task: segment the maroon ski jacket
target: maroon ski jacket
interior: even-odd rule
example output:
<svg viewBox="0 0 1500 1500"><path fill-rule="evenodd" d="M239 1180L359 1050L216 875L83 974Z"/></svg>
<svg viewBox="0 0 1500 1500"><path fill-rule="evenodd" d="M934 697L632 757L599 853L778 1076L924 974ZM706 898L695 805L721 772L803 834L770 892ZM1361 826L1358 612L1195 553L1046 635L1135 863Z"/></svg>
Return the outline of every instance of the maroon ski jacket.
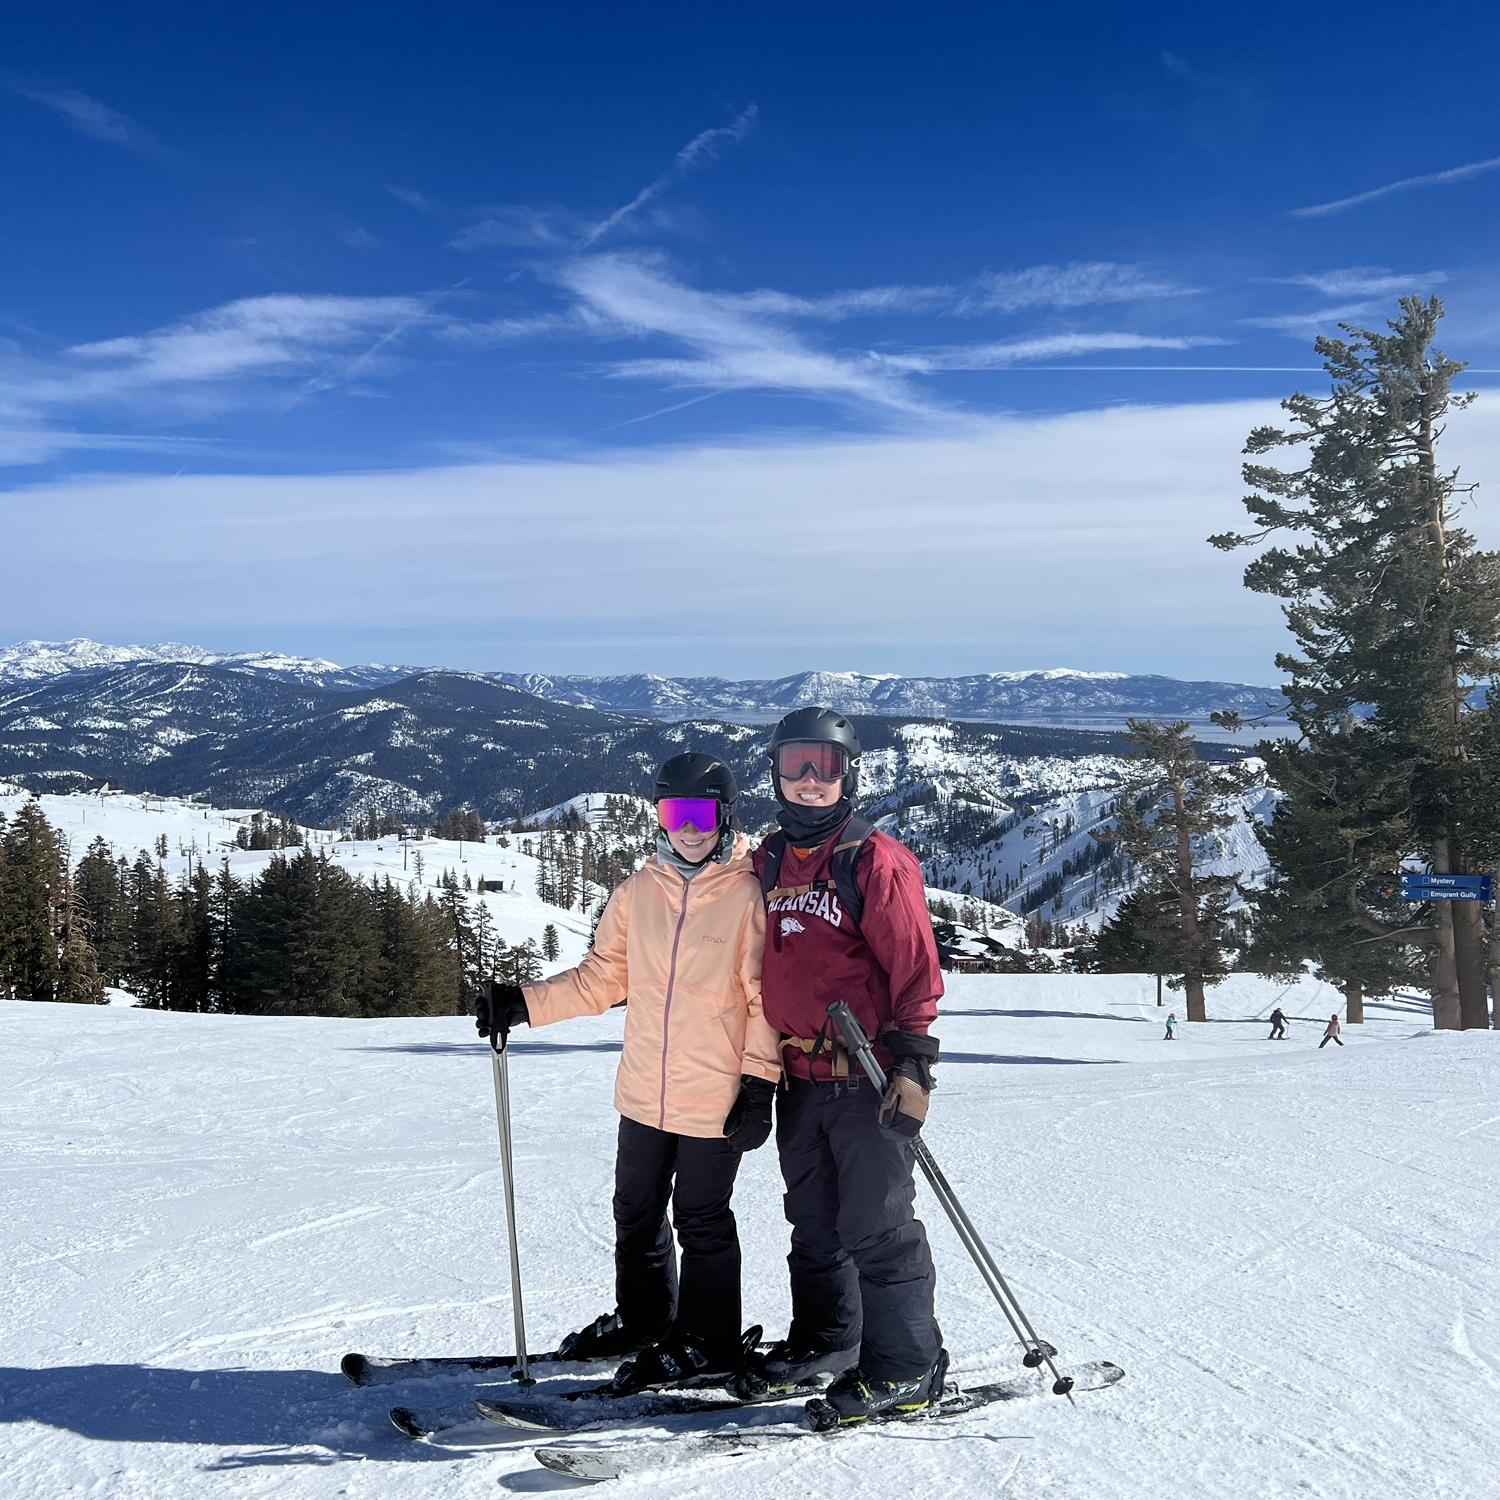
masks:
<svg viewBox="0 0 1500 1500"><path fill-rule="evenodd" d="M762 968L763 1016L781 1035L815 1039L828 1021L828 1006L844 999L872 1040L886 1028L926 1034L936 1016L943 985L920 864L908 849L897 840L877 830L868 837L855 869L865 906L857 930L832 889L771 899L768 905L766 947ZM832 879L831 862L837 834L811 852L787 846L779 872L779 888L793 888ZM833 1076L833 1063L825 1052L812 1061L805 1052L789 1047L782 1052L792 1077L827 1079ZM763 849L752 856L757 876L765 869ZM890 1067L890 1054L879 1044L875 1050L883 1066Z"/></svg>

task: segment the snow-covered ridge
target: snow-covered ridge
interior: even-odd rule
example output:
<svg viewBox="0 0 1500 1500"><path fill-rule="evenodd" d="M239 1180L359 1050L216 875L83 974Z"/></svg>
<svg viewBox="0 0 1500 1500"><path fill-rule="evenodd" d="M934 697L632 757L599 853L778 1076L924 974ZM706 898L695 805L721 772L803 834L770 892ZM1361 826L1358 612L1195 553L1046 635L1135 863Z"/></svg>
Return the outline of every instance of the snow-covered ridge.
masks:
<svg viewBox="0 0 1500 1500"><path fill-rule="evenodd" d="M1156 675L1051 667L1031 670L1006 670L952 677L813 670L775 679L734 680L713 676L670 677L648 672L616 675L451 672L445 675L503 683L554 703L663 718L691 715L776 715L812 702L852 714L1008 720L1171 715L1200 721L1219 708L1259 712L1280 697L1273 689L1223 681L1188 681ZM377 687L432 669L369 664L347 667L325 660L272 652L223 653L181 644L106 646L82 638L59 643L31 641L0 650L0 683L37 683L76 672L140 663L187 663L248 673L289 683L344 689Z"/></svg>

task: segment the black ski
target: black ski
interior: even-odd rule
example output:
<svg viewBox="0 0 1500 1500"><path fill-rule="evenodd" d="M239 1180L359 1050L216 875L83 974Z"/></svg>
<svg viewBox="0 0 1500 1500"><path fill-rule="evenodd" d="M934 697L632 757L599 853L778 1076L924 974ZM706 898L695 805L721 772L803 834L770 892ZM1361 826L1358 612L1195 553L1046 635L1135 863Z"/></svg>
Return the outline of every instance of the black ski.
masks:
<svg viewBox="0 0 1500 1500"><path fill-rule="evenodd" d="M507 1372L519 1365L516 1355L434 1357L430 1358L389 1358L348 1352L341 1361L340 1372L355 1385L366 1386L495 1370ZM557 1350L529 1355L529 1364L552 1364L560 1362ZM577 1361L569 1362L582 1366L618 1362L616 1357L613 1361Z"/></svg>
<svg viewBox="0 0 1500 1500"><path fill-rule="evenodd" d="M640 1392L629 1395L613 1396L600 1392L567 1406L552 1405L546 1397L501 1399L477 1398L472 1408L481 1418L519 1429L535 1431L575 1431L597 1426L614 1426L666 1416L692 1415L733 1410L748 1406L812 1396L826 1384L824 1380L793 1388L779 1388L748 1400L714 1393L724 1387L697 1387L706 1393L698 1397L692 1387Z"/></svg>
<svg viewBox="0 0 1500 1500"><path fill-rule="evenodd" d="M1047 1381L1030 1375L964 1389L949 1384L938 1404L916 1413L890 1413L831 1428L816 1426L823 1403L815 1400L801 1421L741 1429L734 1427L662 1438L640 1438L602 1446L543 1446L534 1451L543 1467L580 1479L605 1480L701 1460L706 1457L734 1457L775 1448L801 1438L829 1438L875 1426L924 1423L956 1418L993 1403L1037 1397L1049 1393ZM1079 1366L1074 1373L1074 1393L1106 1389L1124 1378L1125 1370L1106 1360Z"/></svg>

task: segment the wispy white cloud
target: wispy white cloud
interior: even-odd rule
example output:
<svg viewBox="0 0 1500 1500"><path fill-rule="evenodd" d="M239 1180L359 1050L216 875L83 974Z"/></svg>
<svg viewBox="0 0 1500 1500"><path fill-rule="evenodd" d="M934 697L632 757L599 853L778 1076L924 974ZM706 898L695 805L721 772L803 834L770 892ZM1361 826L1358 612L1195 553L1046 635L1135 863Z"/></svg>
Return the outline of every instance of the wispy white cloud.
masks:
<svg viewBox="0 0 1500 1500"><path fill-rule="evenodd" d="M127 116L84 93L69 89L58 90L33 88L11 83L11 91L53 111L79 132L94 139L149 155L163 155L166 149L152 133Z"/></svg>
<svg viewBox="0 0 1500 1500"><path fill-rule="evenodd" d="M406 329L429 318L434 298L279 295L239 300L146 333L76 345L43 359L12 348L0 348L0 427L8 437L0 449L12 463L35 462L67 450L105 448L154 450L164 439L72 430L64 425L66 412L126 405L136 410L199 417L266 400L267 383L297 378L304 382L292 400L369 374L389 344ZM329 367L329 360L353 346L353 356Z"/></svg>
<svg viewBox="0 0 1500 1500"><path fill-rule="evenodd" d="M1109 262L1076 262L1065 264L1044 264L1008 272L989 273L978 278L957 304L956 311L968 314L990 312L1008 313L1045 307L1070 308L1193 295L1198 289L1151 275L1139 266Z"/></svg>
<svg viewBox="0 0 1500 1500"><path fill-rule="evenodd" d="M452 248L462 251L489 249L558 249L571 245L577 238L585 223L581 217L557 205L503 205L486 210L484 218L461 229L449 242Z"/></svg>
<svg viewBox="0 0 1500 1500"><path fill-rule="evenodd" d="M377 333L372 342L349 359L342 360L304 382L283 409L288 409L310 395L331 390L341 386L349 386L360 377L372 371L383 351L411 328L431 318L438 303L446 296L466 285L469 278L464 278L445 291L422 299L401 298L391 299L373 299L395 304L392 308L393 322Z"/></svg>
<svg viewBox="0 0 1500 1500"><path fill-rule="evenodd" d="M1362 204L1394 194L1420 188L1444 185L1464 181L1500 169L1500 155L1441 171L1405 178L1350 196L1290 210L1291 215L1297 217L1318 217L1331 215Z"/></svg>
<svg viewBox="0 0 1500 1500"><path fill-rule="evenodd" d="M1270 279L1278 284L1310 287L1326 296L1335 298L1368 297L1419 292L1443 283L1448 279L1446 272L1396 273L1382 267L1345 267L1322 272Z"/></svg>
<svg viewBox="0 0 1500 1500"><path fill-rule="evenodd" d="M371 233L361 225L350 223L339 227L336 232L338 236L349 248L362 252L370 252L380 248L380 241Z"/></svg>
<svg viewBox="0 0 1500 1500"><path fill-rule="evenodd" d="M1308 312L1249 317L1238 320L1241 326L1263 329L1298 337L1304 337L1324 333L1336 333L1339 323L1367 318L1379 312L1383 304L1372 301L1365 301L1321 308Z"/></svg>
<svg viewBox="0 0 1500 1500"><path fill-rule="evenodd" d="M398 184L385 184L385 190L396 199L412 209L427 215L434 215L439 211L436 204L424 194L412 187Z"/></svg>
<svg viewBox="0 0 1500 1500"><path fill-rule="evenodd" d="M956 294L954 288L947 286L913 286L891 285L813 295L800 295L771 290L759 290L737 295L736 302L747 312L797 318L832 321L861 316L882 316L951 311Z"/></svg>
<svg viewBox="0 0 1500 1500"><path fill-rule="evenodd" d="M41 426L7 426L0 423L0 468L28 466L45 463L72 453L88 452L148 454L202 455L209 453L222 456L226 450L224 444L216 440L182 435L101 432Z"/></svg>
<svg viewBox="0 0 1500 1500"><path fill-rule="evenodd" d="M687 346L691 357L638 359L609 366L606 372L619 378L652 380L669 385L698 388L791 391L814 397L876 408L888 413L933 414L935 409L908 388L899 376L870 367L866 361L815 350L773 319L747 310L738 297L699 291L672 278L658 262L642 257L608 254L569 260L556 273L558 280L593 312L613 326L641 335L657 335Z"/></svg>
<svg viewBox="0 0 1500 1500"><path fill-rule="evenodd" d="M721 146L740 142L753 130L758 118L758 107L752 103L728 126L712 128L701 132L679 150L670 166L629 201L587 230L578 240L575 248L581 250L589 248L687 173L716 160Z"/></svg>
<svg viewBox="0 0 1500 1500"><path fill-rule="evenodd" d="M69 355L108 370L120 388L231 378L244 375L293 371L331 349L368 333L369 329L422 316L427 304L413 297L372 297L275 295L238 300L154 332L73 346Z"/></svg>
<svg viewBox="0 0 1500 1500"><path fill-rule="evenodd" d="M600 338L618 335L626 331L588 306L578 305L564 310L502 317L481 321L446 321L435 328L437 335L451 344L479 347L538 339L551 339L570 336Z"/></svg>
<svg viewBox="0 0 1500 1500"><path fill-rule="evenodd" d="M1030 361L1116 351L1159 350L1181 350L1227 343L1224 339L1206 336L1157 336L1128 332L1100 332L1096 333L1069 333L966 346L954 346L905 354L873 354L868 358L882 368L919 374L1000 369Z"/></svg>

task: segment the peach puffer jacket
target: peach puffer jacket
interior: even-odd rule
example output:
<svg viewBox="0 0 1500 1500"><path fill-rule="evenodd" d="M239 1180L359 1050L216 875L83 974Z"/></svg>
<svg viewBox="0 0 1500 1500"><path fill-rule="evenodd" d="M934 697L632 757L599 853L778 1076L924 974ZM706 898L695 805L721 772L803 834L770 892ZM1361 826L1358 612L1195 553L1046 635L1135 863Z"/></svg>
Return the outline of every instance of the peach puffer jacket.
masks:
<svg viewBox="0 0 1500 1500"><path fill-rule="evenodd" d="M765 920L761 887L749 864L748 843L741 835L730 863L708 864L689 881L654 857L614 891L600 920L592 949L576 968L523 988L532 1025L544 1025L574 1016L602 1013L628 996L623 1051L616 1081L615 1106L624 1117L669 1132L700 1138L721 1137L725 1118L738 1093L742 1073L775 1081L780 1075L779 1035L763 1020L760 989Z"/></svg>

